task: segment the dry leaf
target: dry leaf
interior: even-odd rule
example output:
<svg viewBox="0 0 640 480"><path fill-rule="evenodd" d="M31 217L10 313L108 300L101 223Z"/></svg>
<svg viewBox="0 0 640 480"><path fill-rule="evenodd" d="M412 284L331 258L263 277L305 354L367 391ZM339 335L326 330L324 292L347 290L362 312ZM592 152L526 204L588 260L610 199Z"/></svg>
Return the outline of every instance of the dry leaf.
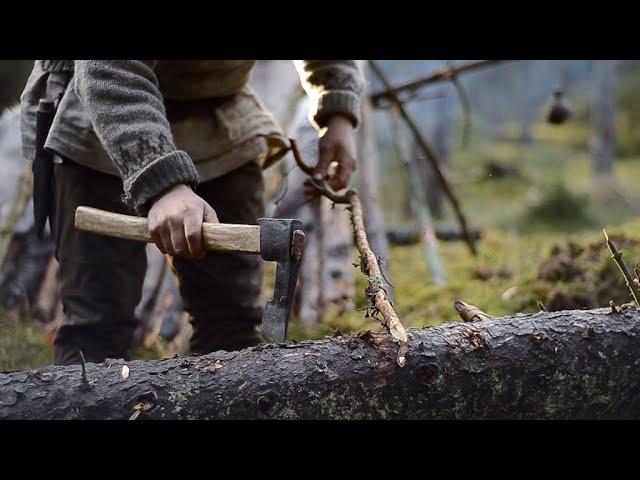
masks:
<svg viewBox="0 0 640 480"><path fill-rule="evenodd" d="M121 372L121 375L123 379L127 379L129 376L129 369L127 365L123 365Z"/></svg>

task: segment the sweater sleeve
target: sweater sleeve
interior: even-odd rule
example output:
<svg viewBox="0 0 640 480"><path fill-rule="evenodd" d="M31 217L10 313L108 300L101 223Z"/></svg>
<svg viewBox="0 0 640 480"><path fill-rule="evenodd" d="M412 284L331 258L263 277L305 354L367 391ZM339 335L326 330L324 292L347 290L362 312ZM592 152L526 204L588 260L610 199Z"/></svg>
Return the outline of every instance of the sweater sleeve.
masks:
<svg viewBox="0 0 640 480"><path fill-rule="evenodd" d="M124 197L128 204L141 213L148 209L151 200L173 185L180 183L195 185L199 179L194 163L186 152L177 149L174 143L154 68L157 61L129 60L75 60L75 91L85 107L97 136L108 154L119 170L123 181Z"/></svg>
<svg viewBox="0 0 640 480"><path fill-rule="evenodd" d="M319 129L325 126L328 119L331 115L338 113L347 116L356 128L360 122L360 99L364 86L363 74L356 60L295 60L294 63L299 74L302 85L311 100L311 105L309 115L314 126Z"/></svg>

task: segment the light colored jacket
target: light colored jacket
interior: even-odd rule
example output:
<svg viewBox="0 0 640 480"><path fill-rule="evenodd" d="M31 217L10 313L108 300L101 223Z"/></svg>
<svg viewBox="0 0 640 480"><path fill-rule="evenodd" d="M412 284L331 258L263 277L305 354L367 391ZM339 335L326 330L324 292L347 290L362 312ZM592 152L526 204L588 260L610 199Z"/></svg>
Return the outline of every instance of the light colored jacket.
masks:
<svg viewBox="0 0 640 480"><path fill-rule="evenodd" d="M32 160L35 155L35 119L39 98L61 99L45 147L78 163L122 178L125 201L143 212L149 201L176 183L196 184L223 175L249 161L257 159L264 168L274 163L288 149L288 140L268 110L247 83L255 60L38 60L35 64L21 98L21 126L24 156ZM360 97L363 87L362 75L355 60L301 60L294 62L304 88L311 100L310 117L315 127L321 129L330 116L337 113L346 115L356 127L360 118ZM166 115L165 102L176 102L224 98L224 102L208 111L169 122Z"/></svg>

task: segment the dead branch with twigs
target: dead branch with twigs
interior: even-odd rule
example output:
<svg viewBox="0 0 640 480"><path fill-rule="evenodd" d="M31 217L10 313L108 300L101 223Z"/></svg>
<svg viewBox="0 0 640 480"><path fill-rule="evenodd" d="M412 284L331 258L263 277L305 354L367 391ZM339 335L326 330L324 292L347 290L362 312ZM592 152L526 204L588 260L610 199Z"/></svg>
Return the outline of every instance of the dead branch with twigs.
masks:
<svg viewBox="0 0 640 480"><path fill-rule="evenodd" d="M370 247L365 228L362 207L357 194L354 190L349 190L343 194L338 194L324 181L318 181L313 178L313 169L304 162L297 147L295 140L290 139L291 147L295 160L301 170L309 176L309 180L319 194L324 196L336 204L348 204L354 233L355 243L360 255L360 269L367 276L368 285L364 292L371 304L368 311L369 315L377 318L378 313L382 315L381 323L400 344L397 361L400 366L404 366L408 339L407 331L401 322L391 302L388 298L384 286L384 277L377 257Z"/></svg>

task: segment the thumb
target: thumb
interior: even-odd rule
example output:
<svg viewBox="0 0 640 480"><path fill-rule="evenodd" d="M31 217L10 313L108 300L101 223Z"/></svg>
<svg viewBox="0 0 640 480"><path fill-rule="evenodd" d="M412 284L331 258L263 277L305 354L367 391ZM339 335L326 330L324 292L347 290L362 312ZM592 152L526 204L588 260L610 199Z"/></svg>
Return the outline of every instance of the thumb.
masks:
<svg viewBox="0 0 640 480"><path fill-rule="evenodd" d="M330 165L333 160L335 153L335 147L331 146L326 146L320 143L319 148L319 157L317 165L314 169L313 176L314 180L319 181L325 180L327 176L328 169Z"/></svg>
<svg viewBox="0 0 640 480"><path fill-rule="evenodd" d="M203 221L207 223L219 223L219 221L216 213L214 209L207 203L205 203L204 206L204 210Z"/></svg>

